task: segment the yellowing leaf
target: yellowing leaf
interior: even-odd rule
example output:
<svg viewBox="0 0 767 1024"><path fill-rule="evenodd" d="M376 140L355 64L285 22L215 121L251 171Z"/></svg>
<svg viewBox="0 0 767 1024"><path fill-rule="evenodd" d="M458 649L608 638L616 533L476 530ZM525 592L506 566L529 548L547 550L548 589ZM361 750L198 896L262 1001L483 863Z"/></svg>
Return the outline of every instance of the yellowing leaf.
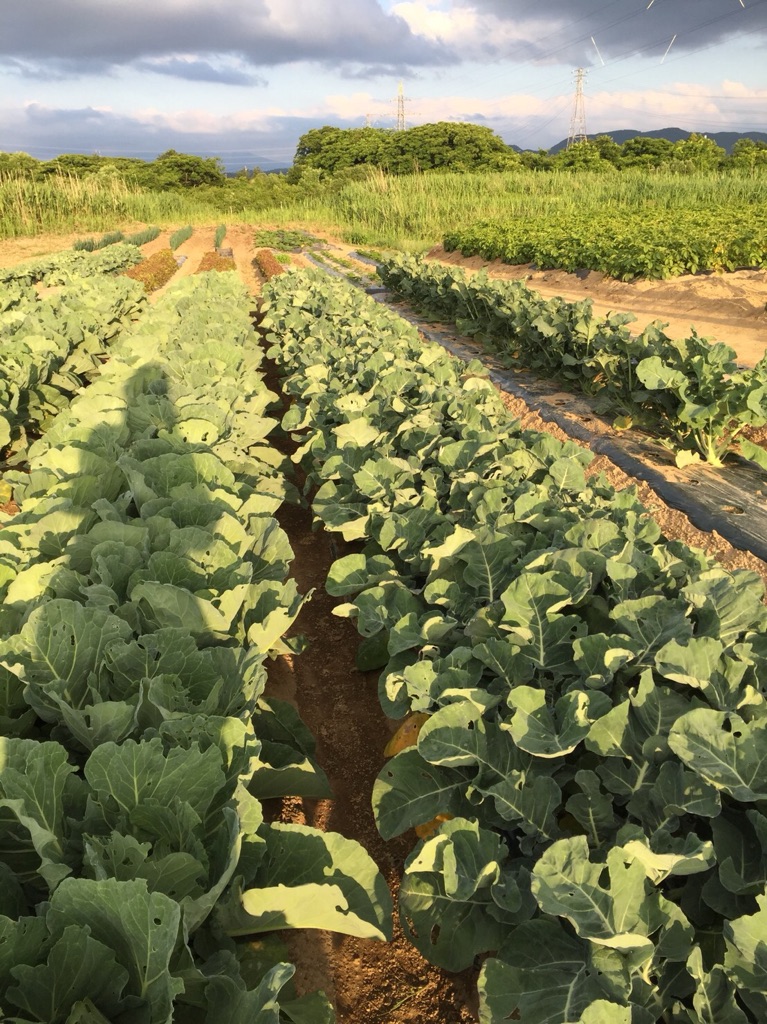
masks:
<svg viewBox="0 0 767 1024"><path fill-rule="evenodd" d="M410 715L399 728L391 738L384 749L384 756L390 757L416 744L421 729L430 716L421 712L417 712Z"/></svg>
<svg viewBox="0 0 767 1024"><path fill-rule="evenodd" d="M415 826L415 832L420 839L428 839L436 833L441 823L452 819L454 815L448 814L438 814L435 818L428 822L420 825Z"/></svg>
<svg viewBox="0 0 767 1024"><path fill-rule="evenodd" d="M627 415L617 417L613 422L613 426L616 430L621 431L629 429L633 426L633 420L631 416Z"/></svg>

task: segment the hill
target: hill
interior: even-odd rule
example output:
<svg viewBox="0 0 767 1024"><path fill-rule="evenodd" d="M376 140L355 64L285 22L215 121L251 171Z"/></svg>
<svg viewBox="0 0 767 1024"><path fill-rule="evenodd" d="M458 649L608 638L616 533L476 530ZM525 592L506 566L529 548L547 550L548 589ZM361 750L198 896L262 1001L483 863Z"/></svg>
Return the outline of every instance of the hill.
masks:
<svg viewBox="0 0 767 1024"><path fill-rule="evenodd" d="M626 129L602 132L588 135L589 140L593 140L599 135L608 135L616 144L622 144L629 140L637 137L662 138L675 142L686 139L693 133L676 127L671 127L657 130L645 131ZM698 133L704 134L725 150L729 154L737 141L743 138L749 138L755 141L767 142L767 133L755 131L742 133L736 132L716 132ZM549 153L554 154L567 147L567 138L550 148Z"/></svg>

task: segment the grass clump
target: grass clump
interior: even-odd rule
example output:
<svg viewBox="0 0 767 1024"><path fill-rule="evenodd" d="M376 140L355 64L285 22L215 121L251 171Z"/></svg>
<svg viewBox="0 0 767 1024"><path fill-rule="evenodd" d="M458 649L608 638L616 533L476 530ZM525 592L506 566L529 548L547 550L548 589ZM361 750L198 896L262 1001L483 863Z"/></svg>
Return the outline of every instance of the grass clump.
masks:
<svg viewBox="0 0 767 1024"><path fill-rule="evenodd" d="M171 234L169 242L171 250L175 250L192 236L194 228L190 225L178 229Z"/></svg>
<svg viewBox="0 0 767 1024"><path fill-rule="evenodd" d="M216 229L214 240L214 248L217 249L221 247L223 241L227 231L227 226L224 224L219 224Z"/></svg>
<svg viewBox="0 0 767 1024"><path fill-rule="evenodd" d="M138 246L141 246L157 238L160 233L160 228L156 226L152 226L144 229L131 235L125 237L125 241Z"/></svg>
<svg viewBox="0 0 767 1024"><path fill-rule="evenodd" d="M77 251L85 251L90 252L101 249L125 240L123 232L118 230L106 233L100 239L88 238L76 240L71 248Z"/></svg>

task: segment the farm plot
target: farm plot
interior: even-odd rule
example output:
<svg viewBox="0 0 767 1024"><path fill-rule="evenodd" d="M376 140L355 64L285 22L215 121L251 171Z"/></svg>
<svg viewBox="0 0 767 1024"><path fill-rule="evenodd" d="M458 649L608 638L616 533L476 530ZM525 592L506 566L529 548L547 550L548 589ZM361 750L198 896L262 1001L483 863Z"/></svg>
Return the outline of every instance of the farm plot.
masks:
<svg viewBox="0 0 767 1024"><path fill-rule="evenodd" d="M269 444L271 394L265 386L248 313L249 299L234 275L203 274L178 282L122 341L99 378L55 420L29 453L30 472L13 480L20 511L0 532L4 608L0 646L0 843L2 962L0 969L0 1012L18 1021L216 1022L245 1019L327 1024L333 1013L321 994L294 999L289 985L294 969L268 935L286 927L323 927L382 940L390 935L390 896L374 864L359 846L330 832L264 821L261 799L285 795L325 796L327 781L313 758L313 740L289 704L264 698L266 656L291 647L282 637L304 602L286 573L293 554L273 515L290 491L280 454ZM258 935L258 945L238 941Z"/></svg>
<svg viewBox="0 0 767 1024"><path fill-rule="evenodd" d="M590 301L571 303L561 299L545 299L519 282L498 282L481 273L470 278L461 271L407 256L384 261L380 272L385 285L429 315L453 322L462 333L475 336L514 365L527 367L595 397L597 410L613 414L620 429L636 425L667 440L677 451L676 464L683 466L701 460L718 467L731 450L767 468L765 448L749 439L767 423L767 355L752 369L739 369L734 351L722 343L713 344L693 332L683 342L670 339L656 321L635 336L629 330L630 315L595 316Z"/></svg>
<svg viewBox="0 0 767 1024"><path fill-rule="evenodd" d="M262 322L294 402L283 423L300 440L297 455L317 489L312 502L317 519L358 548L332 567L327 586L363 636L358 664L381 670L379 694L386 713L407 725L373 791L380 832L387 838L417 827L422 835L406 868L399 897L403 929L429 960L457 971L486 955L479 986L482 1024L504 1021L706 1021L714 1003L735 1021L761 1020L767 1008L757 937L765 930L763 780L767 614L762 580L748 572L728 573L697 551L666 540L635 498L585 474L591 456L582 449L515 428L479 364L463 365L419 339L415 330L346 287L312 275L272 280ZM754 851L733 873L736 847Z"/></svg>
<svg viewBox="0 0 767 1024"><path fill-rule="evenodd" d="M661 279L704 271L732 271L743 268L764 268L767 264L767 217L757 204L724 208L680 209L657 210L651 207L634 211L607 207L601 211L573 212L522 217L507 223L484 222L453 231L445 236L443 244L447 251L459 250L466 256L476 255L513 264L533 264L539 268L555 268L570 271L581 269L600 271L620 280L638 278Z"/></svg>

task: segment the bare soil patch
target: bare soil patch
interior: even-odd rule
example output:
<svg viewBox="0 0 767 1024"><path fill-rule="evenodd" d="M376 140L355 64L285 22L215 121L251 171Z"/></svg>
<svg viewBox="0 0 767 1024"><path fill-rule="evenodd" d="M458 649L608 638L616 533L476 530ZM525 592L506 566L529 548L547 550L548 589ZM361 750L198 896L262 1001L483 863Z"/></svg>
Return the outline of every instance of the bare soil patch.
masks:
<svg viewBox="0 0 767 1024"><path fill-rule="evenodd" d="M546 297L559 296L571 301L591 298L597 313L632 312L637 316L639 329L648 322L659 319L667 324L667 333L674 338L688 337L693 326L700 335L731 345L743 365L755 365L767 352L767 270L743 270L730 273L687 275L663 281L642 280L622 282L593 271L574 274L559 270L538 270L528 264L512 266L498 260L488 261L478 256L466 257L458 252L446 252L442 246L436 246L428 254L428 258L473 272L484 268L491 277L499 279L520 279Z"/></svg>
<svg viewBox="0 0 767 1024"><path fill-rule="evenodd" d="M351 622L331 615L337 600L325 593L324 584L332 560L338 556L333 535L311 531L311 512L286 505L278 515L296 554L291 570L302 593L316 587L313 597L303 609L295 628L309 640L309 648L297 658L281 657L270 665L269 695L294 702L318 743L317 758L328 776L334 795L332 800L314 801L293 799L284 801L278 819L334 831L359 842L376 861L396 898L404 861L416 841L413 833L386 843L380 838L370 805L373 784L384 763L383 748L397 726L383 715L377 696L377 673L361 673L353 660L360 638ZM298 967L296 982L300 993L323 989L336 1006L338 1024L469 1024L476 1020L476 970L451 975L428 964L402 934L395 914L395 941L386 944L320 931L295 931L282 935Z"/></svg>
<svg viewBox="0 0 767 1024"><path fill-rule="evenodd" d="M76 240L85 236L82 232L66 234L43 234L32 237L20 237L0 240L0 268L10 267L16 264L35 257L57 252L71 247Z"/></svg>

